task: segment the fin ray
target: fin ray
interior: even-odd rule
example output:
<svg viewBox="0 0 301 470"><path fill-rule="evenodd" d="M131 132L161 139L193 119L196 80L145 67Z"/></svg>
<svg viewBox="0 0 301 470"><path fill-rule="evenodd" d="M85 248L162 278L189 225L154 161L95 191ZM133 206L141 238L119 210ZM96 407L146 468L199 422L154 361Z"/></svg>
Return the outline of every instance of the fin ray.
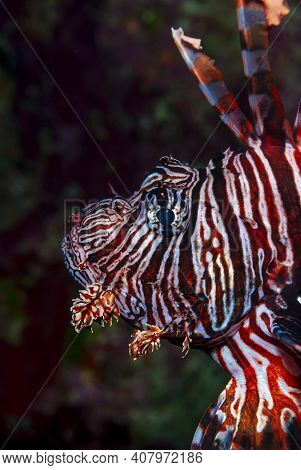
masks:
<svg viewBox="0 0 301 470"><path fill-rule="evenodd" d="M254 138L253 128L251 124L240 109L233 95L228 90L221 73L214 63L214 60L206 55L202 51L202 47L199 40L185 36L183 31L180 27L178 30L172 29L172 34L175 42L190 71L194 74L198 82L199 87L211 105L216 108L219 112L222 120L239 139L250 145Z"/></svg>
<svg viewBox="0 0 301 470"><path fill-rule="evenodd" d="M269 26L279 24L282 17L289 12L286 2L282 0L270 1L272 0L236 0L237 15L241 41L243 65L245 74L251 83L251 91L249 95L249 104L254 116L256 127L256 131L259 136L266 134L277 139L291 137L291 130L285 115L283 107L279 93L273 81L271 69L268 57L269 44L268 31Z"/></svg>

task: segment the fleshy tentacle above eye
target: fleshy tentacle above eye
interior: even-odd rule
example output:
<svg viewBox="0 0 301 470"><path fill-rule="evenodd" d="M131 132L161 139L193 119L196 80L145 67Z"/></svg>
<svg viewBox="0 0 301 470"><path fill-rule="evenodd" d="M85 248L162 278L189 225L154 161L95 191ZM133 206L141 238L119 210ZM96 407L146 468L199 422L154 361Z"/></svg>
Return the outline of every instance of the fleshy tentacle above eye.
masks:
<svg viewBox="0 0 301 470"><path fill-rule="evenodd" d="M286 118L280 96L272 76L271 69L268 57L269 44L268 31L269 27L280 23L282 17L286 15L289 11L287 4L282 0L251 0L237 0L237 15L241 41L242 53L244 72L250 83L249 103L254 116L256 127L256 131L259 136L264 135L269 135L277 140L282 139L291 138L291 128Z"/></svg>
<svg viewBox="0 0 301 470"><path fill-rule="evenodd" d="M178 30L172 29L173 38L190 71L194 74L199 84L201 90L211 105L219 111L221 119L231 130L237 138L249 145L255 140L255 137L252 125L241 110L233 95L228 91L222 75L218 68L214 64L214 60L202 53L202 48L199 40L185 36L183 31L180 27Z"/></svg>

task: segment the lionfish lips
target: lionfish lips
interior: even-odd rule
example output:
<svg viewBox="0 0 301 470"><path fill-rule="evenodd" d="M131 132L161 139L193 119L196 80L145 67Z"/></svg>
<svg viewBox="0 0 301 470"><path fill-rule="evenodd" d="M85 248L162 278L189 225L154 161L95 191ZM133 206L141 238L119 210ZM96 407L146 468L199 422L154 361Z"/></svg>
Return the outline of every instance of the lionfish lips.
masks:
<svg viewBox="0 0 301 470"><path fill-rule="evenodd" d="M139 330L135 330L132 336L135 339L129 345L129 353L131 357L134 361L140 357L147 354L151 348L152 353L155 349L159 349L160 345L160 338L165 331L154 325L146 324L150 329L141 331Z"/></svg>
<svg viewBox="0 0 301 470"><path fill-rule="evenodd" d="M120 313L118 308L115 303L115 298L113 292L109 290L104 292L100 283L94 283L96 284L89 285L86 290L80 290L80 298L74 299L71 311L73 314L71 323L75 328L76 332L80 332L84 328L90 327L94 321L98 321L103 326L106 324L112 325L112 320L114 316L118 320Z"/></svg>

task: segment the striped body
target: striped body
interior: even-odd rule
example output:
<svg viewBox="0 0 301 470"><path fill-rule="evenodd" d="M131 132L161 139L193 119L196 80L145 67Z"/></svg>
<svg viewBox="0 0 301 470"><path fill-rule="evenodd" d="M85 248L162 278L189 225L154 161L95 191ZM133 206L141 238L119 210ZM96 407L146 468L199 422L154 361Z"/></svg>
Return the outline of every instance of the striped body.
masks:
<svg viewBox="0 0 301 470"><path fill-rule="evenodd" d="M209 408L196 430L192 444L192 449L300 449L301 445L301 361L291 350L275 338L271 331L274 312L263 303L255 308L244 322L239 331L229 339L226 343L211 350L212 358L233 377L218 398L217 402Z"/></svg>
<svg viewBox="0 0 301 470"><path fill-rule="evenodd" d="M247 150L240 153L227 149L218 160L210 162L207 168L199 170L169 157L162 157L154 171L149 173L138 190L128 199L116 196L88 206L74 221L70 234L62 241L66 265L76 279L84 286L97 283L106 291L112 292L121 317L140 330L147 330L149 324L162 329L162 336L175 343L208 350L212 356L233 378L198 427L193 443L193 448L295 448L300 435L301 409L301 308L299 296L301 229L300 225L301 199L300 114L297 119L294 135L284 114L277 90L273 82L266 51L268 44L267 27L287 12L283 1L276 12L267 6L269 2L253 2L237 0L238 22L242 41L244 69L251 82L250 106L254 114L255 128L243 114L210 58L202 53L198 41L185 36L182 30L173 31L175 42L209 102L219 110L222 119L247 146Z"/></svg>

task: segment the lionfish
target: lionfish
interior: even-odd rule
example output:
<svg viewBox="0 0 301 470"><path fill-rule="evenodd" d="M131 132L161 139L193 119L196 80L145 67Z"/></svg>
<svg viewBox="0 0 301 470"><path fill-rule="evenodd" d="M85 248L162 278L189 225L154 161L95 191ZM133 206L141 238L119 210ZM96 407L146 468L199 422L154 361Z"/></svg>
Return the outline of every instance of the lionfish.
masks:
<svg viewBox="0 0 301 470"><path fill-rule="evenodd" d="M130 355L135 359L160 346L160 339L165 338L182 347L184 357L191 347L204 350L231 376L231 380L199 423L192 442L192 449L295 449L301 447L301 294L300 290L301 262L301 110L300 105L293 130L286 118L279 94L273 80L267 53L269 48L268 32L270 27L278 24L290 10L284 0L236 0L238 23L241 40L244 72L250 85L249 103L254 119L254 124L244 115L211 58L203 53L200 40L187 37L182 29L172 30L174 40L188 67L196 77L200 88L211 105L218 109L222 120L245 146L247 151L237 152L228 149L215 161L211 160L206 168L198 169L170 157L161 158L154 170L147 174L140 188L128 199L117 195L86 206L79 215L73 217L71 232L62 240L66 266L74 277L84 288L72 306L72 322L77 332L97 321L103 326L120 317L134 327L133 340L129 347Z"/></svg>

